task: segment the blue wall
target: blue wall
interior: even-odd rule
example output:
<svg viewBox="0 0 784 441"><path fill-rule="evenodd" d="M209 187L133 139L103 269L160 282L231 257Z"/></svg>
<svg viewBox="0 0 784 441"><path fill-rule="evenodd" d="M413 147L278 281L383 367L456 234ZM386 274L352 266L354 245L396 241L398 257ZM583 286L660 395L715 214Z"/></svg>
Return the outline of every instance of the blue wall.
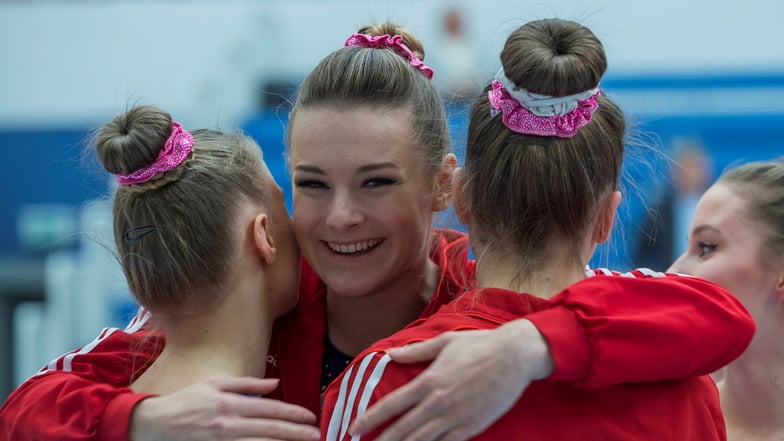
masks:
<svg viewBox="0 0 784 441"><path fill-rule="evenodd" d="M20 207L26 204L69 204L78 205L84 200L106 194L106 177L97 169L90 170L86 163L82 162L84 144L89 134L88 130L83 128L37 131L0 131L0 161L4 166L4 171L0 175L0 254L8 254L21 251L21 246L17 233L17 217Z"/></svg>
<svg viewBox="0 0 784 441"><path fill-rule="evenodd" d="M93 161L83 159L83 149L89 133L86 127L46 131L0 131L0 159L6 168L0 175L0 254L30 253L21 247L16 226L18 211L24 204L70 204L77 206L84 200L107 195L108 180L103 170ZM658 137L659 146L666 152L673 138L685 136L699 137L713 157L716 175L728 166L736 163L773 158L784 154L784 113L770 114L702 114L659 116L653 115L636 118L642 121L639 128ZM642 200L655 196L667 172L667 164L655 158L641 158L651 163L646 167L634 162L627 162L626 170L641 192L627 186L626 208L619 213L621 229L607 248L612 248L612 253L605 250L597 264L622 267L626 264L626 251L635 236L636 221L642 213ZM681 88L716 89L720 95L722 89L737 87L771 88L784 86L784 75L758 77L647 78L611 79L604 82L604 89L611 93L632 90L669 90ZM281 107L253 116L240 125L243 130L259 142L271 171L285 192L290 196L290 182L284 156L284 140L288 109ZM450 125L456 151L460 157L464 144L468 110L464 108L451 108ZM292 200L287 195L288 207Z"/></svg>

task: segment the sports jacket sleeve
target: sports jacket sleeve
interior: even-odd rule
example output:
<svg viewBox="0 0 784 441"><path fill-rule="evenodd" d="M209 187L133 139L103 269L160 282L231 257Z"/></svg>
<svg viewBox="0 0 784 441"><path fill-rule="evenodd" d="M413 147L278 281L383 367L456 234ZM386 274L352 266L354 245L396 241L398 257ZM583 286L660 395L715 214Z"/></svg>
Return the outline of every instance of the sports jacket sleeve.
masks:
<svg viewBox="0 0 784 441"><path fill-rule="evenodd" d="M748 346L755 331L755 324L749 313L731 293L710 281L693 277L640 269L621 274L605 270L589 270L589 277L575 284L551 299L556 307L526 316L534 323L547 340L555 362L555 370L549 379L571 381L586 387L601 387L618 383L680 378L714 372L739 356Z"/></svg>
<svg viewBox="0 0 784 441"><path fill-rule="evenodd" d="M754 332L754 323L749 314L731 293L708 281L692 277L638 270L623 274L597 269L592 276L580 281L549 300L550 308L525 314L547 339L557 366L549 381L562 380L584 387L603 387L622 383L676 379L707 374L721 367L741 354L749 344ZM354 360L347 371L327 388L322 416L322 441L348 441L353 438L346 431L353 420L385 395L410 381L423 370L426 364L403 365L389 362L389 356L380 350ZM362 441L374 439L397 418L392 418L362 437Z"/></svg>
<svg viewBox="0 0 784 441"><path fill-rule="evenodd" d="M134 319L126 330L111 328L104 329L98 337L89 344L55 359L11 393L0 410L0 439L19 441L58 441L95 440L128 441L128 428L131 413L135 405L150 395L135 393L128 387L132 377L153 360L163 343L159 338L141 329L144 319L142 313Z"/></svg>
<svg viewBox="0 0 784 441"><path fill-rule="evenodd" d="M423 368L422 364L416 365L403 365L395 363L389 363L391 359L387 353L382 352L369 352L360 358L356 358L343 373L327 388L324 398L321 428L321 441L351 441L352 437L347 431L350 424L358 415L362 415L372 403L376 402L386 394L403 385L414 378ZM370 432L360 438L366 440L374 439L397 418L382 424Z"/></svg>

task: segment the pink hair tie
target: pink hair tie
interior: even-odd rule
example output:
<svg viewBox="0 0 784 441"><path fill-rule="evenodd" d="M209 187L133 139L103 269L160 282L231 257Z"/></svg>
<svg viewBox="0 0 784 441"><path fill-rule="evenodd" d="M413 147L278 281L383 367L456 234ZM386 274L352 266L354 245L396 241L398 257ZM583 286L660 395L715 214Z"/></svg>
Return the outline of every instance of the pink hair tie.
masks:
<svg viewBox="0 0 784 441"><path fill-rule="evenodd" d="M593 114L598 105L597 98L601 93L598 89L589 97L576 103L576 107L562 115L556 114L549 116L540 116L533 113L523 105L497 80L492 80L492 88L487 94L493 111L502 113L502 121L509 129L517 133L541 136L552 136L562 138L571 138L584 126L590 122Z"/></svg>
<svg viewBox="0 0 784 441"><path fill-rule="evenodd" d="M392 49L399 55L407 59L412 66L423 74L427 79L432 79L434 73L432 69L428 67L415 55L411 49L402 42L403 38L401 35L390 36L390 35L373 36L357 33L355 33L346 40L344 46L359 46L369 48L388 48Z"/></svg>
<svg viewBox="0 0 784 441"><path fill-rule="evenodd" d="M189 132L182 128L181 124L172 120L172 132L170 136L166 141L155 162L126 175L120 174L115 175L117 182L121 185L131 185L146 182L159 173L163 173L172 170L184 162L192 150L194 143L194 138Z"/></svg>

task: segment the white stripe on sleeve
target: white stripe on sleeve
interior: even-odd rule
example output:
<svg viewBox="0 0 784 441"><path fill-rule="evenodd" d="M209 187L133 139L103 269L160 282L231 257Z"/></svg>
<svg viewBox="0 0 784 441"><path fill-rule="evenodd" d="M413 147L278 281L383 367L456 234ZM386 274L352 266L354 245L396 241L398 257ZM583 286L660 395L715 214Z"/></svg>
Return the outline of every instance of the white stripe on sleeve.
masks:
<svg viewBox="0 0 784 441"><path fill-rule="evenodd" d="M661 272L652 270L648 268L638 268L637 270L645 276L654 277L658 278L659 277L666 277L666 274Z"/></svg>
<svg viewBox="0 0 784 441"><path fill-rule="evenodd" d="M392 360L386 353L374 352L362 357L355 376L353 370L358 366L356 362L352 363L351 367L345 372L341 381L338 397L328 424L326 441L342 441L347 435L348 427L355 417L364 413L369 403L370 399L384 372L386 365ZM369 367L375 363L370 374L366 375ZM360 440L361 436L353 436L352 441ZM355 407L359 395L359 404Z"/></svg>
<svg viewBox="0 0 784 441"><path fill-rule="evenodd" d="M126 327L125 331L129 333L133 333L139 330L143 326L145 325L150 317L150 312L140 307L136 314Z"/></svg>
<svg viewBox="0 0 784 441"><path fill-rule="evenodd" d="M376 353L370 353L363 358L361 362L347 399L345 408L344 408L339 439L342 440L346 434L351 418L353 411L354 405L358 391L363 382L363 378L368 365L369 365Z"/></svg>
<svg viewBox="0 0 784 441"><path fill-rule="evenodd" d="M326 437L326 441L337 441L337 437L340 427L345 403L344 402L346 395L347 386L354 370L353 364L344 374L339 391L339 395L332 413L329 423Z"/></svg>
<svg viewBox="0 0 784 441"><path fill-rule="evenodd" d="M78 355L90 353L93 349L115 332L124 332L131 334L141 329L148 321L150 317L150 313L142 308L141 308L129 323L124 331L117 328L104 328L96 338L86 345L63 355L53 360L32 376L38 376L51 371L59 371L68 372L72 371L72 360Z"/></svg>
<svg viewBox="0 0 784 441"><path fill-rule="evenodd" d="M53 360L46 366L33 375L33 377L43 374L47 372L60 370L66 372L70 372L72 369L72 361L75 356L88 353L103 341L115 332L120 330L116 328L105 328L98 337L88 344L77 350L72 351ZM58 369L58 365L61 360L62 362L62 368Z"/></svg>
<svg viewBox="0 0 784 441"><path fill-rule="evenodd" d="M385 369L391 358L388 354L385 354L379 361L368 379L361 397L357 411L357 418L365 413L368 404L374 390L380 381ZM360 441L360 436L352 436L352 441Z"/></svg>

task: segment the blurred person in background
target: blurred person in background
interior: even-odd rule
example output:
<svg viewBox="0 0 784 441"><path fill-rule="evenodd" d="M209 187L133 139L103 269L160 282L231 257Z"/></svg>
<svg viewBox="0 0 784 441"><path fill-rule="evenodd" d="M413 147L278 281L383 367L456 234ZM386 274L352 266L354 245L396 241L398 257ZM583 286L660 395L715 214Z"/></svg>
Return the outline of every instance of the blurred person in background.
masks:
<svg viewBox="0 0 784 441"><path fill-rule="evenodd" d="M688 138L675 140L674 147L674 157L670 166L670 177L669 184L650 210L646 211L646 215L636 241L636 246L633 257L633 266L660 269L668 267L677 257L686 244L690 223L698 201L713 179L713 163L708 152L699 140Z"/></svg>
<svg viewBox="0 0 784 441"><path fill-rule="evenodd" d="M438 88L444 101L448 106L457 105L468 105L480 90L480 86L485 80L477 70L478 62L474 49L470 43L466 29L465 16L459 8L453 6L444 11L438 50L433 56L433 67L439 73L434 78L434 82Z"/></svg>

